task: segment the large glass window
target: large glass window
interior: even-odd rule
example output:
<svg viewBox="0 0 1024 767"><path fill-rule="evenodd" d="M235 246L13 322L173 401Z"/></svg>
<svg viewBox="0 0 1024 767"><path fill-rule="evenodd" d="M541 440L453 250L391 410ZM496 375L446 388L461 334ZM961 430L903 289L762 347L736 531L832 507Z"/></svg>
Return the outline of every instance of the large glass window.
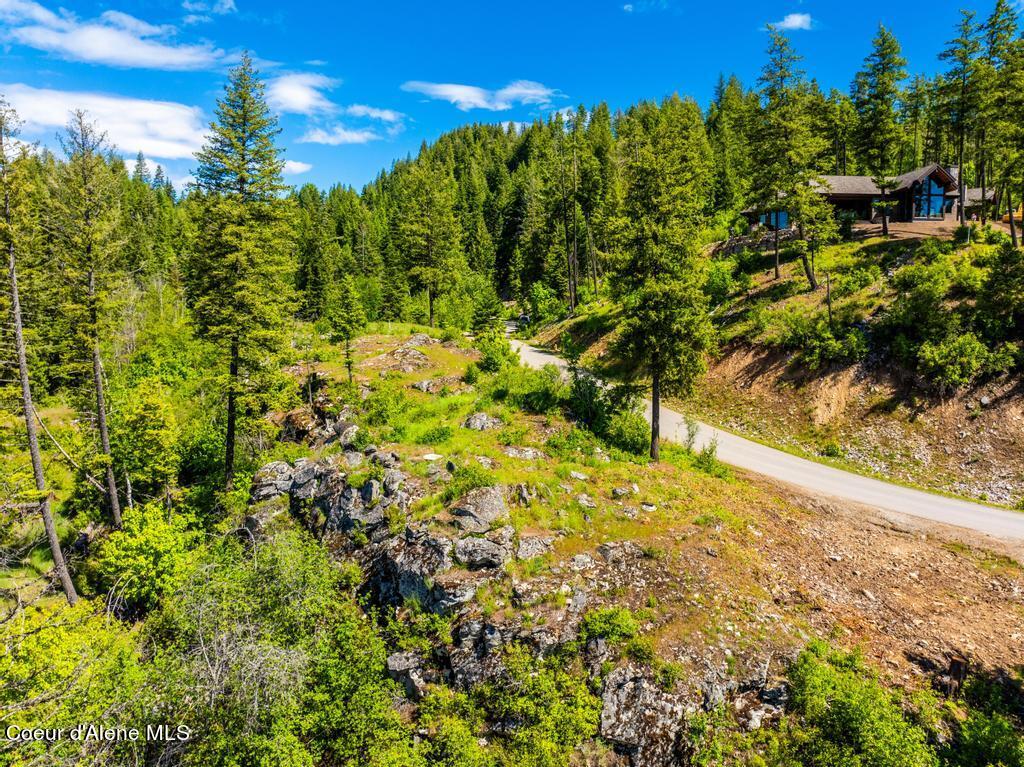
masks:
<svg viewBox="0 0 1024 767"><path fill-rule="evenodd" d="M937 183L933 178L930 177L921 182L916 182L914 186L914 218L925 218L940 219L944 217L946 201L944 187Z"/></svg>

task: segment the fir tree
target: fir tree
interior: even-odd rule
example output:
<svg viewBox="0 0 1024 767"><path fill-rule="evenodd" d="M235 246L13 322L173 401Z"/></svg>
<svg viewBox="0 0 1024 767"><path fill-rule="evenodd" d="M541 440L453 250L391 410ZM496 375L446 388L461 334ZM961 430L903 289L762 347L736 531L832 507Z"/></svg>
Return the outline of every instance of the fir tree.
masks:
<svg viewBox="0 0 1024 767"><path fill-rule="evenodd" d="M700 204L688 180L704 172L699 154L687 150L687 142L679 141L680 126L674 126L655 106L646 104L632 110L623 126L626 190L623 209L627 220L627 248L615 270L614 291L621 301L623 318L616 348L639 372L650 375L652 407L650 456L657 461L660 455L660 399L667 394L687 394L706 367L706 355L713 344L713 330L707 313L707 300L700 282L701 271L694 236L698 228ZM695 122L682 128L682 132L704 133L699 115L686 108L680 115Z"/></svg>
<svg viewBox="0 0 1024 767"><path fill-rule="evenodd" d="M214 342L227 356L224 488L233 488L237 431L238 403L243 375L260 367L267 353L276 349L289 295L286 279L288 265L286 255L290 235L286 202L280 199L282 162L275 141L279 128L264 99L264 87L247 54L231 73L223 96L219 99L207 142L198 154L197 184L202 193L196 248L188 266L186 284L198 334Z"/></svg>
<svg viewBox="0 0 1024 767"><path fill-rule="evenodd" d="M345 363L348 374L349 384L353 382L354 361L351 344L354 339L366 324L366 318L363 306L354 280L350 274L345 274L340 279L336 304L332 312L331 321L335 337L344 342L345 348Z"/></svg>

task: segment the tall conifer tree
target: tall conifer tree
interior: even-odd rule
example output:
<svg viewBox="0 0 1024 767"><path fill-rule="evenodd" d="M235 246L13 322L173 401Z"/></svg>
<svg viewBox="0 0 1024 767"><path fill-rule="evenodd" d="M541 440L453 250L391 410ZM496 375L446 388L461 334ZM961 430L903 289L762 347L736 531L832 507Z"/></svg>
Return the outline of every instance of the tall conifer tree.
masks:
<svg viewBox="0 0 1024 767"><path fill-rule="evenodd" d="M289 243L288 206L281 198L283 161L274 140L279 132L277 120L266 104L263 85L247 53L231 72L223 96L219 99L207 142L198 154L197 185L202 192L196 248L188 266L187 289L198 333L218 345L227 357L224 488L232 489L235 469L238 409L242 377L248 370L257 368L277 344L289 297L287 249Z"/></svg>

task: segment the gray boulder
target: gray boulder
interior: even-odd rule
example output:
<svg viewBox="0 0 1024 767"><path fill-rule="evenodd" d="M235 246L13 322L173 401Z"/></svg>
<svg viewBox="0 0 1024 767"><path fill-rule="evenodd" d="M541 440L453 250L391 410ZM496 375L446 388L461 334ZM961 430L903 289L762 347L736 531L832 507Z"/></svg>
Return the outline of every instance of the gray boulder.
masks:
<svg viewBox="0 0 1024 767"><path fill-rule="evenodd" d="M371 572L370 581L383 602L399 604L414 599L429 610L435 602L433 591L436 578L453 566L451 540L434 534L425 529L408 527L402 535L388 539L381 544Z"/></svg>
<svg viewBox="0 0 1024 767"><path fill-rule="evenodd" d="M408 697L415 701L422 699L426 693L428 684L435 675L425 669L424 661L419 655L413 652L400 652L388 656L386 663L387 673L389 677L403 686Z"/></svg>
<svg viewBox="0 0 1024 767"><path fill-rule="evenodd" d="M471 430L484 431L499 428L503 425L502 421L483 412L478 412L469 416L463 423L463 427Z"/></svg>
<svg viewBox="0 0 1024 767"><path fill-rule="evenodd" d="M293 479L292 475L293 471L291 466L283 461L275 461L264 466L255 474L250 494L251 502L257 502L288 494L291 490Z"/></svg>
<svg viewBox="0 0 1024 767"><path fill-rule="evenodd" d="M458 560L471 570L487 568L496 568L501 566L511 558L510 546L504 546L499 542L482 538L464 538L456 541L454 548L455 555Z"/></svg>
<svg viewBox="0 0 1024 767"><path fill-rule="evenodd" d="M357 424L341 419L334 423L331 429L332 433L328 441L340 443L344 447L349 447L353 444L360 427Z"/></svg>
<svg viewBox="0 0 1024 767"><path fill-rule="evenodd" d="M454 518L454 524L466 533L483 533L490 529L494 523L508 516L508 509L501 488L493 486L473 489L463 498L451 507L450 511Z"/></svg>
<svg viewBox="0 0 1024 767"><path fill-rule="evenodd" d="M545 555L552 549L553 538L545 536L529 536L520 538L516 551L516 557L521 560L526 560Z"/></svg>
<svg viewBox="0 0 1024 767"><path fill-rule="evenodd" d="M382 482L383 491L386 496L394 496L401 488L407 476L401 471L397 469L389 469L385 471Z"/></svg>
<svg viewBox="0 0 1024 767"><path fill-rule="evenodd" d="M392 468L396 468L401 464L401 459L396 453L388 451L389 452L373 452L370 456L369 460L371 464L380 465L387 469Z"/></svg>
<svg viewBox="0 0 1024 767"><path fill-rule="evenodd" d="M632 767L668 767L686 763L685 758L684 731L689 707L681 696L665 692L638 670L629 666L616 668L606 678L603 691L599 731L602 737L630 755Z"/></svg>

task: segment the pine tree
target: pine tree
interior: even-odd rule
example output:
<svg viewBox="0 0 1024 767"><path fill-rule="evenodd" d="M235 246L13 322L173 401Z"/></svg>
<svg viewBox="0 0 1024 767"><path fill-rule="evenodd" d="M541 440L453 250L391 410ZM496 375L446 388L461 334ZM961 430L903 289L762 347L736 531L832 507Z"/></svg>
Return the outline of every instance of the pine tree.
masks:
<svg viewBox="0 0 1024 767"><path fill-rule="evenodd" d="M27 221L32 215L26 204L25 186L29 183L18 163L26 164L28 160L23 151L20 161L16 154L15 141L20 128L20 122L14 110L0 98L0 202L2 206L0 222L0 242L7 256L11 321L18 367L22 409L39 508L56 573L67 600L72 605L77 602L78 596L66 564L54 521L51 506L51 495L47 489L36 423L24 335L17 266L19 251L31 238L35 222Z"/></svg>
<svg viewBox="0 0 1024 767"><path fill-rule="evenodd" d="M780 278L778 223L780 212L788 207L787 199L818 180L815 165L827 147L825 138L812 132L808 111L808 88L798 64L801 60L786 36L770 27L771 40L768 51L768 61L762 71L760 124L756 134L752 198L757 208L775 214L775 277Z"/></svg>
<svg viewBox="0 0 1024 767"><path fill-rule="evenodd" d="M614 289L621 302L623 317L616 349L635 366L637 372L650 374L652 407L650 456L657 461L660 455L660 399L667 394L688 394L706 365L705 355L713 344L713 331L707 311L707 299L700 285L700 270L694 237L700 225L699 207L688 180L701 173L699 154L688 152L670 119L676 109L662 111L647 103L632 110L622 127L623 155L627 183L623 209L627 220L627 248L615 270ZM703 125L693 124L689 131L703 133ZM679 115L694 118L691 108Z"/></svg>
<svg viewBox="0 0 1024 767"><path fill-rule="evenodd" d="M348 374L349 384L353 382L354 361L351 344L354 339L366 324L366 318L363 306L354 280L350 274L346 274L341 277L338 287L338 298L332 311L331 322L335 337L343 341L345 345L345 363Z"/></svg>
<svg viewBox="0 0 1024 767"><path fill-rule="evenodd" d="M905 63L898 40L882 25L873 41L873 50L865 60L863 69L856 75L852 89L852 98L860 119L857 140L857 149L860 160L869 175L883 180L897 173L897 152L900 132L898 102L901 94L900 84L906 78ZM888 213L883 211L883 227L887 228Z"/></svg>
<svg viewBox="0 0 1024 767"><path fill-rule="evenodd" d="M46 226L52 242L55 269L62 276L63 294L62 319L78 344L86 350L91 362L91 378L95 419L104 469L107 497L114 526L121 527L121 511L115 468L112 464L102 351L102 342L110 321L111 285L118 278L123 277L123 249L120 239L121 213L120 184L107 161L109 150L105 135L89 122L83 112L77 111L73 115L61 140L67 161L57 164L50 180Z"/></svg>
<svg viewBox="0 0 1024 767"><path fill-rule="evenodd" d="M1019 93L1014 92L1015 51L1019 49L1017 15L1009 0L996 0L995 7L983 26L983 48L979 63L979 121L980 171L983 199L987 200L991 183L1000 184L1005 178L1008 139L1015 129L1015 122L1012 115L1014 105L1019 99ZM987 203L981 207L983 224L989 209Z"/></svg>
<svg viewBox="0 0 1024 767"><path fill-rule="evenodd" d="M425 161L409 166L404 179L396 239L412 280L427 296L429 325L434 326L434 309L436 299L451 289L464 266L460 250L462 235L454 210L455 184L450 172L438 162Z"/></svg>
<svg viewBox="0 0 1024 767"><path fill-rule="evenodd" d="M323 196L313 184L305 184L297 194L296 231L297 258L296 285L301 297L300 316L313 322L328 314L330 298L336 291L336 284L341 267L342 251L339 245L335 227L330 219Z"/></svg>
<svg viewBox="0 0 1024 767"><path fill-rule="evenodd" d="M975 15L974 11L961 10L961 21L958 27L958 35L939 56L940 60L951 63L946 78L947 101L953 105L952 120L957 138L958 189L958 214L961 225L965 224L965 180L966 176L965 151L967 132L974 126L979 105L977 57L981 51L980 30L974 21Z"/></svg>
<svg viewBox="0 0 1024 767"><path fill-rule="evenodd" d="M198 334L214 342L227 356L224 488L232 490L234 480L238 406L243 374L258 369L266 353L276 349L289 295L286 278L288 267L286 255L290 236L287 205L279 196L284 187L281 178L283 163L274 141L280 130L264 99L264 88L247 53L231 72L204 147L198 154L197 185L202 193L196 248L187 267L186 286Z"/></svg>

